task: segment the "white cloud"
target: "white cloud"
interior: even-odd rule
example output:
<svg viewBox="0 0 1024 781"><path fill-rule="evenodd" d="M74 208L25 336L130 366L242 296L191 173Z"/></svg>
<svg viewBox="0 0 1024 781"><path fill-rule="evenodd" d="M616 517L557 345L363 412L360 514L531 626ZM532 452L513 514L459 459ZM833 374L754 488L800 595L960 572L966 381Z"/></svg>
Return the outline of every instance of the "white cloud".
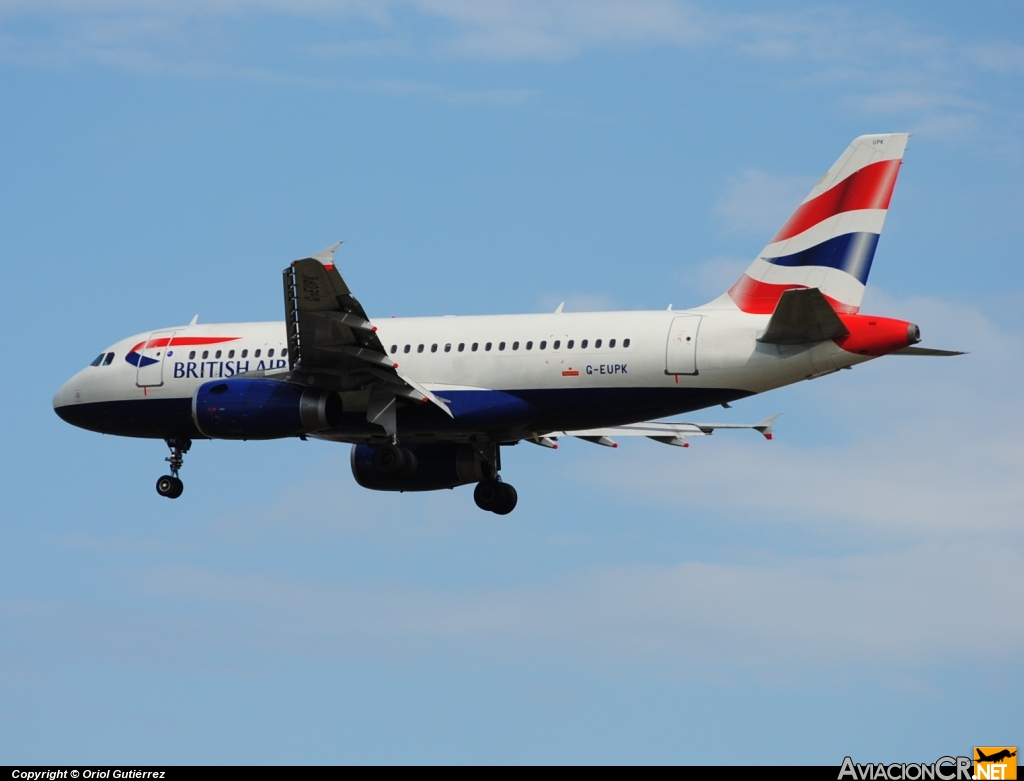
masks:
<svg viewBox="0 0 1024 781"><path fill-rule="evenodd" d="M721 432L684 452L648 442L625 442L618 451L580 449L585 463L559 466L563 491L590 491L610 504L625 496L629 524L653 514L672 514L684 528L694 522L728 524L736 544L725 553L621 553L605 564L509 578L452 578L450 587L422 583L403 565L366 572L320 567L315 573L274 575L274 564L259 563L260 574L165 562L175 549L153 540L66 538L66 545L123 554L131 569L106 575L130 584L146 611L41 600L1 600L0 613L12 642L53 632L74 633L76 645L46 644L47 653L92 654L144 667L244 665L268 652L302 658L419 658L467 654L501 665L553 659L579 665L625 664L659 676L751 675L770 678L884 669L887 676L911 675L925 665L1012 659L1024 652L1024 626L1013 620L1024 592L1024 540L1019 521L1024 503L1024 427L1015 408L1024 365L1024 341L970 307L932 298L895 300L873 289L870 310L918 320L930 345L973 348L970 356L949 359L891 358L804 385L806 408L787 409L771 444L747 432ZM400 551L445 544L445 535L496 551L512 540L520 552L537 548L536 519L513 516L514 523L482 521L466 495L387 495L362 491L349 482L345 454L322 446L329 456L305 484L290 487L275 503L245 508L202 533L203 549L272 548L277 533L317 546ZM745 532L767 523L814 540L842 540L840 555L781 553L760 549ZM829 426L825 445L807 443L797 420L809 415ZM999 643L977 643L976 627L999 627ZM160 562L138 563L144 554L157 554ZM556 532L586 528L574 521ZM564 544L587 547L576 537Z"/></svg>
<svg viewBox="0 0 1024 781"><path fill-rule="evenodd" d="M256 656L269 651L304 657L343 658L348 655L405 659L469 653L497 664L555 658L581 666L625 664L685 677L721 673L789 678L811 669L830 673L885 667L891 672L953 661L1007 659L1024 652L1024 626L1012 620L1024 590L1024 555L991 539L980 550L953 543L926 543L888 552L837 557L773 557L762 561L737 563L688 560L672 564L639 564L597 568L540 585L431 588L391 581L350 585L318 579L232 573L194 566L162 566L131 574L137 591L160 616L34 600L32 605L5 599L0 610L16 638L21 627L39 623L62 628L113 657L150 667L199 659L208 665L222 648L244 648ZM999 644L977 643L975 627L1000 627ZM245 652L232 660L244 665Z"/></svg>
<svg viewBox="0 0 1024 781"><path fill-rule="evenodd" d="M965 51L967 58L978 66L998 73L1014 75L1024 74L1024 46L1017 43L1002 41L995 41L984 44L968 46Z"/></svg>
<svg viewBox="0 0 1024 781"><path fill-rule="evenodd" d="M496 2L482 3L471 0L414 0L414 6L426 14L442 18L456 25L456 31L444 47L451 52L470 56L501 59L558 59L578 54L584 49L602 45L653 44L693 45L707 38L705 23L690 4L668 0L566 0L543 2L539 0L500 0Z"/></svg>
<svg viewBox="0 0 1024 781"><path fill-rule="evenodd" d="M726 291L735 283L750 264L752 258L744 258L720 256L711 259L699 266L695 276L688 272L680 275L683 283L689 288L695 289L710 300L720 295Z"/></svg>
<svg viewBox="0 0 1024 781"><path fill-rule="evenodd" d="M559 305L564 304L564 311L569 312L604 311L613 311L623 308L612 296L606 295L571 291L564 294L546 294L540 297L539 311L546 312L553 312Z"/></svg>
<svg viewBox="0 0 1024 781"><path fill-rule="evenodd" d="M377 80L362 82L350 82L347 87L354 91L365 91L397 96L413 96L452 105L481 104L499 106L508 106L522 103L536 94L535 90L510 88L496 89L457 89L434 83L403 80Z"/></svg>
<svg viewBox="0 0 1024 781"><path fill-rule="evenodd" d="M792 12L729 13L684 0L425 0L296 0L219 0L215 2L144 2L140 0L94 0L84 3L61 0L0 0L0 19L32 18L39 23L26 27L11 25L0 39L0 57L31 66L64 67L83 60L144 72L172 73L191 78L231 78L296 83L311 59L346 57L458 58L509 61L558 61L603 47L670 46L796 65L804 74L782 82L783 87L827 81L836 85L836 100L857 113L894 117L919 132L951 138L975 126L981 116L1003 110L1001 106L983 105L975 99L977 81L993 71L1010 75L1024 73L1022 47L1010 41L960 42L922 31L898 16L859 15L847 10L811 7ZM302 44L286 43L287 51L266 46L248 47L248 32L257 22L280 17L317 22ZM475 95L440 87L434 97L449 102L517 103L523 97L484 87ZM319 78L312 81L344 88L345 82ZM424 95L423 89L393 93Z"/></svg>
<svg viewBox="0 0 1024 781"><path fill-rule="evenodd" d="M815 177L775 175L749 168L731 177L727 185L727 190L714 205L713 211L728 233L747 233L762 236L767 243L814 186Z"/></svg>
<svg viewBox="0 0 1024 781"><path fill-rule="evenodd" d="M969 308L936 299L893 300L875 290L865 311L908 319L921 325L927 346L971 350L969 355L950 358L889 357L802 385L787 393L790 405L797 400L805 408L780 408L788 415L776 425L774 442L768 443L737 434L698 442L681 455L634 446L625 461L594 460L587 470L595 484L615 487L634 501L651 506L674 507L683 501L687 507L724 513L752 526L765 521L791 523L820 531L840 524L840 528L863 528L873 535L969 535L973 532L1016 532L1024 505L1024 425L1015 402L1024 376L1024 340L1000 331L986 316ZM812 444L805 421L813 419L831 428L825 444ZM688 419L707 420L707 415L695 414Z"/></svg>

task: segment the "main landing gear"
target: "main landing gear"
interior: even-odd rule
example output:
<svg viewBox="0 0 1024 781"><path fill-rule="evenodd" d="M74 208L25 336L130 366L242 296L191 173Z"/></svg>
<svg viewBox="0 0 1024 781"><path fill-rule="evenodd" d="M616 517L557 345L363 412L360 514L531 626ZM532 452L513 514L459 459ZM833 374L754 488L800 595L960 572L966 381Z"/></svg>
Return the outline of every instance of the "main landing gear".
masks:
<svg viewBox="0 0 1024 781"><path fill-rule="evenodd" d="M165 459L171 466L171 475L165 475L159 478L156 484L156 491L162 496L173 499L179 497L183 491L183 482L179 479L178 474L183 465L183 458L190 448L192 443L190 439L173 437L165 440L167 445L171 450L171 456Z"/></svg>
<svg viewBox="0 0 1024 781"><path fill-rule="evenodd" d="M483 510L492 512L499 515L506 515L512 512L517 503L517 492L512 485L501 482L496 475L494 478L486 479L478 483L474 491L474 499L478 507Z"/></svg>
<svg viewBox="0 0 1024 781"><path fill-rule="evenodd" d="M517 492L512 485L502 482L499 473L501 469L500 446L496 443L476 445L481 470L483 477L474 489L474 499L476 504L480 509L500 515L506 515L512 512L516 506L518 498Z"/></svg>

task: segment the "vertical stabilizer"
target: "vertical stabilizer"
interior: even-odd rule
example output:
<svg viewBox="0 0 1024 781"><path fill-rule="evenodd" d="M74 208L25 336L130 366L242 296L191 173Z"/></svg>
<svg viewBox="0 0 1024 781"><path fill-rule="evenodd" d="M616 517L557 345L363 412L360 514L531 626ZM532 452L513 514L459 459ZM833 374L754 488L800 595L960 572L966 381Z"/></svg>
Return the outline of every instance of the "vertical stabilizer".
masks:
<svg viewBox="0 0 1024 781"><path fill-rule="evenodd" d="M838 313L855 313L859 310L872 262L906 146L908 133L863 136L856 138L822 178L742 276L715 305L733 306L751 314L772 314L785 290L817 287Z"/></svg>

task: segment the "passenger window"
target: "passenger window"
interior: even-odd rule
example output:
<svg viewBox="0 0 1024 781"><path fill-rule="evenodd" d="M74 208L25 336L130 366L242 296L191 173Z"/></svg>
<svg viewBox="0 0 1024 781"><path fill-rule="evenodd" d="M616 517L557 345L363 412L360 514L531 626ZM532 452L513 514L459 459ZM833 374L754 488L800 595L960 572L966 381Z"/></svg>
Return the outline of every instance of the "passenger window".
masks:
<svg viewBox="0 0 1024 781"><path fill-rule="evenodd" d="M283 348L281 352L281 357L286 357L288 353L288 349L287 348Z"/></svg>
<svg viewBox="0 0 1024 781"><path fill-rule="evenodd" d="M254 351L254 357L258 359L261 355L261 348L259 348ZM204 352L204 356L205 358L205 354Z"/></svg>
<svg viewBox="0 0 1024 781"><path fill-rule="evenodd" d="M567 343L567 349L572 349L574 345L574 340L569 340Z"/></svg>
<svg viewBox="0 0 1024 781"><path fill-rule="evenodd" d="M503 340L502 342L500 342L498 347L499 351L504 351L506 346L506 344Z"/></svg>
<svg viewBox="0 0 1024 781"><path fill-rule="evenodd" d="M560 345L560 340L555 340L552 346L555 350L559 349Z"/></svg>
<svg viewBox="0 0 1024 781"><path fill-rule="evenodd" d="M630 340L631 339L627 338L623 340L623 347L627 349L630 345Z"/></svg>
<svg viewBox="0 0 1024 781"><path fill-rule="evenodd" d="M105 356L105 353L100 353L90 364L90 366L95 367L100 366Z"/></svg>
<svg viewBox="0 0 1024 781"><path fill-rule="evenodd" d="M519 343L520 342L516 341L512 343L512 350L514 351L519 349Z"/></svg>
<svg viewBox="0 0 1024 781"><path fill-rule="evenodd" d="M438 346L435 342L431 347L431 352L436 354Z"/></svg>
<svg viewBox="0 0 1024 781"><path fill-rule="evenodd" d="M546 340L542 340L539 345L539 349L542 350L546 349L547 345L547 344Z"/></svg>
<svg viewBox="0 0 1024 781"><path fill-rule="evenodd" d="M407 344L403 347L403 352L407 354L410 353L411 347L411 345Z"/></svg>
<svg viewBox="0 0 1024 781"><path fill-rule="evenodd" d="M485 351L490 351L492 348L492 342L487 342L485 345Z"/></svg>
<svg viewBox="0 0 1024 781"><path fill-rule="evenodd" d="M463 352L465 347L465 343L460 343L458 346L458 350L459 352Z"/></svg>
<svg viewBox="0 0 1024 781"><path fill-rule="evenodd" d="M248 356L248 351L247 349L243 349L241 355L242 358L247 358Z"/></svg>
<svg viewBox="0 0 1024 781"><path fill-rule="evenodd" d="M268 351L268 357L273 357L275 352L275 348L270 348ZM219 350L218 352L218 358L219 356Z"/></svg>
<svg viewBox="0 0 1024 781"><path fill-rule="evenodd" d="M451 343L447 343L444 348L445 353L450 353L452 348L452 344Z"/></svg>
<svg viewBox="0 0 1024 781"><path fill-rule="evenodd" d="M609 342L609 348L615 348L616 344L616 340L614 339L610 339Z"/></svg>
<svg viewBox="0 0 1024 781"><path fill-rule="evenodd" d="M202 359L205 360L209 357L209 352L208 350L204 350L202 354ZM258 355L258 350L257 353Z"/></svg>
<svg viewBox="0 0 1024 781"><path fill-rule="evenodd" d="M113 361L115 356L113 352L111 352L106 354L106 356L103 362L103 365L106 366L110 365Z"/></svg>
<svg viewBox="0 0 1024 781"><path fill-rule="evenodd" d="M419 353L423 353L424 349L424 345L423 344L419 344L417 348L417 352Z"/></svg>
<svg viewBox="0 0 1024 781"><path fill-rule="evenodd" d="M595 349L600 349L602 344L602 340L601 339L597 339L596 341L595 339Z"/></svg>
<svg viewBox="0 0 1024 781"><path fill-rule="evenodd" d="M398 348L397 345L392 345L390 349L390 354L394 354L396 353Z"/></svg>
<svg viewBox="0 0 1024 781"><path fill-rule="evenodd" d="M234 350L230 350L228 353L228 357L229 359L233 359L235 355L235 351Z"/></svg>
<svg viewBox="0 0 1024 781"><path fill-rule="evenodd" d="M196 353L194 350L189 352L188 360L194 360L196 355Z"/></svg>
<svg viewBox="0 0 1024 781"><path fill-rule="evenodd" d="M588 344L588 340L585 339L581 341L581 349L586 349Z"/></svg>
<svg viewBox="0 0 1024 781"><path fill-rule="evenodd" d="M479 343L473 343L471 347L471 351L475 351L474 352L478 350Z"/></svg>
<svg viewBox="0 0 1024 781"><path fill-rule="evenodd" d="M532 350L533 346L533 342L531 341L527 341L525 347L526 350Z"/></svg>
<svg viewBox="0 0 1024 781"><path fill-rule="evenodd" d="M221 350L217 350L215 354L215 359L220 359L222 355L222 351Z"/></svg>

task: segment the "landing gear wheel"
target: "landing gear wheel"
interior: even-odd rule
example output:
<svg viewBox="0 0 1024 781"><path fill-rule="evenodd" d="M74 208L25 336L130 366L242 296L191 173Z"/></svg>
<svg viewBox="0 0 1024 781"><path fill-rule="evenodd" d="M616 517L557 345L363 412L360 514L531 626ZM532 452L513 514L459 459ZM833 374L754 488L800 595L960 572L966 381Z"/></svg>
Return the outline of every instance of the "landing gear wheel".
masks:
<svg viewBox="0 0 1024 781"><path fill-rule="evenodd" d="M502 515L507 515L514 509L517 503L517 492L512 486L495 480L484 480L476 485L474 492L474 501L480 509Z"/></svg>
<svg viewBox="0 0 1024 781"><path fill-rule="evenodd" d="M183 493L183 483L179 478L167 475L159 478L156 484L156 491L162 496L169 498L177 498Z"/></svg>
<svg viewBox="0 0 1024 781"><path fill-rule="evenodd" d="M492 511L502 495L501 484L494 480L484 480L479 482L474 490L474 501L480 509L487 511Z"/></svg>
<svg viewBox="0 0 1024 781"><path fill-rule="evenodd" d="M156 484L156 491L162 496L169 498L178 498L183 492L183 483L178 477L179 471L183 465L183 458L192 445L191 440L187 438L172 437L165 440L167 445L171 450L171 456L165 459L170 464L171 470L171 475L165 475L159 478Z"/></svg>
<svg viewBox="0 0 1024 781"><path fill-rule="evenodd" d="M499 515L506 515L512 512L516 506L518 498L517 491L512 485L503 483L498 483L502 490L501 502L492 511Z"/></svg>

